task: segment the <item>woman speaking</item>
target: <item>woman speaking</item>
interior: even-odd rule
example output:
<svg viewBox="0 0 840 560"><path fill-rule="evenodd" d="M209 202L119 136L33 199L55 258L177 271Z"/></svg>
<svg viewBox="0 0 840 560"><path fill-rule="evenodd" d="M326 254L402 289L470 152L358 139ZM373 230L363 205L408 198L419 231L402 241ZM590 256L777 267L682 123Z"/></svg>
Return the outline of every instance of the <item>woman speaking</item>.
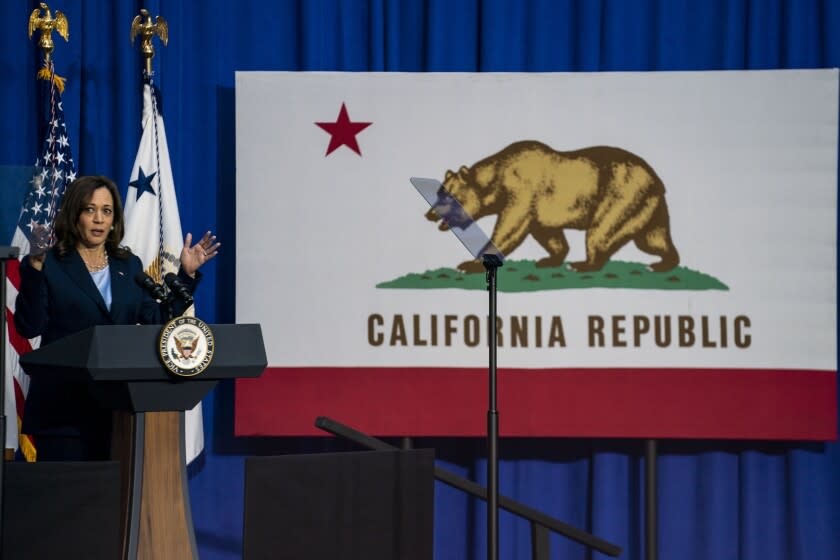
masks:
<svg viewBox="0 0 840 560"><path fill-rule="evenodd" d="M21 261L20 285L14 317L17 333L28 338L41 336L41 345L46 345L60 338L96 325L157 324L165 318L161 306L134 280L143 269L140 259L120 244L124 231L123 213L117 187L110 179L100 176L79 177L67 187L61 208L55 219L55 245L47 250L46 230L33 231L30 254ZM111 412L97 404L90 395L86 384L52 377L32 379L25 404L21 432L34 437L38 460L103 460L108 458L111 429ZM208 231L197 244L191 246L192 234L187 234L180 257L179 278L192 292L200 279L199 267L218 254L219 244ZM177 299L173 304L173 313L180 315L187 305Z"/></svg>

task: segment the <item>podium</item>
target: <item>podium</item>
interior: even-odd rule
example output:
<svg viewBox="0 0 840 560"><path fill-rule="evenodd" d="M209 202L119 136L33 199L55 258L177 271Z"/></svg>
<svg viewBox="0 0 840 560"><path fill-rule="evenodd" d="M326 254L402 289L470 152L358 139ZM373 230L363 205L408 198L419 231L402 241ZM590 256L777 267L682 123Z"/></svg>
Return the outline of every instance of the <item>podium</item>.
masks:
<svg viewBox="0 0 840 560"><path fill-rule="evenodd" d="M194 377L178 377L169 373L161 363L158 349L159 325L122 325L96 326L63 338L23 356L20 362L26 373L35 378L59 377L89 383L93 395L106 407L115 410L112 449L112 457L121 461L122 480L121 505L122 559L198 558L189 502L184 443L184 411L193 408L220 380L244 377L259 377L267 363L260 325L220 325L211 325L215 341L215 353L210 366Z"/></svg>

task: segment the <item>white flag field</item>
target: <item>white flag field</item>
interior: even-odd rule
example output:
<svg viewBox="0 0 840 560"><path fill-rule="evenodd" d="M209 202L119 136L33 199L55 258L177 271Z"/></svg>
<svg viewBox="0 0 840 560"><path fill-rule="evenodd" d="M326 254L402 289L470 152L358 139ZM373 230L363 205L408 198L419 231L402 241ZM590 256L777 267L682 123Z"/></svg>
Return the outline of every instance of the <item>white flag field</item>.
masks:
<svg viewBox="0 0 840 560"><path fill-rule="evenodd" d="M480 435L484 429L488 351L488 298L483 271L412 186L410 177L434 178L463 205L506 257L498 276L498 361L502 435L551 436L713 437L820 440L836 438L836 330L838 73L834 70L553 74L237 73L237 236L236 321L261 323L270 367L260 379L237 381L236 432L245 436L314 434L313 419L324 414L379 435Z"/></svg>
<svg viewBox="0 0 840 560"><path fill-rule="evenodd" d="M123 241L141 260L146 272L159 283L168 272L177 273L180 265L179 259L184 240L182 232L163 119L158 109L152 86L145 84L143 92L142 136L132 171L125 203L126 232ZM190 462L200 454L204 446L202 407L200 402L185 415L186 461Z"/></svg>

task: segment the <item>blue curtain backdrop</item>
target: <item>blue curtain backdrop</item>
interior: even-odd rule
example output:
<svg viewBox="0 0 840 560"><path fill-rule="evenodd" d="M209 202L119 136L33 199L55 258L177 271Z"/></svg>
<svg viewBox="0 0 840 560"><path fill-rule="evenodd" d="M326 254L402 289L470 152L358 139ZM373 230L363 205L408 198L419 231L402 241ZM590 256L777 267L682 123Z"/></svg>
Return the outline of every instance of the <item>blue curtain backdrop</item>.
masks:
<svg viewBox="0 0 840 560"><path fill-rule="evenodd" d="M139 139L141 99L140 57L129 41L129 24L141 6L169 20L170 46L158 48L156 65L184 231L216 230L223 242L222 254L208 270L199 295L201 317L212 322L233 322L235 223L234 70L449 71L629 71L815 68L840 66L840 2L833 0L240 0L167 1L57 0L49 7L63 11L70 20L70 44L56 37L56 71L69 79L63 105L79 173L115 177L124 193ZM840 451L837 443L814 444L743 442L662 442L659 464L660 556L665 559L832 560L840 559ZM643 558L643 478L641 441L503 440L500 484L502 493L625 547L622 559ZM338 442L318 439L244 439L232 437L232 386L222 386L205 400L206 453L190 473L192 508L201 557L206 560L241 557L244 456L347 448ZM34 77L40 54L26 35L28 18L36 1L6 0L0 6L0 166L31 165L42 140L37 122L39 103ZM476 559L485 557L484 507L440 484L436 490L435 559ZM416 446L435 446L442 465L483 483L485 468L483 440L417 440ZM529 525L501 514L501 558L529 558ZM25 185L9 181L1 185L3 233L9 241ZM578 545L553 536L552 558L593 559Z"/></svg>

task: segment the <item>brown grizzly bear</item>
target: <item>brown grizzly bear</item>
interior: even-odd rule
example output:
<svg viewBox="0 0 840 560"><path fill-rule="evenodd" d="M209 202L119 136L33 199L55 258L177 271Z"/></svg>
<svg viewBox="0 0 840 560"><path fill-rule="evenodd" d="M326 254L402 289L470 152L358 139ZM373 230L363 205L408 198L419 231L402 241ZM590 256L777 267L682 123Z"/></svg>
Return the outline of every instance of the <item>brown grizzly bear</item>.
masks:
<svg viewBox="0 0 840 560"><path fill-rule="evenodd" d="M556 151L537 141L523 141L512 144L501 151L457 172L446 171L443 188L454 196L475 221L487 215L499 214L490 240L507 257L531 234L550 255L537 262L538 267L560 267L570 250L563 231L568 228L586 231L586 260L569 264L570 268L581 272L599 270L618 249L632 240L641 251L658 256L660 260L650 265L651 270L661 272L673 269L679 262L679 255L671 239L664 185L651 167L639 156L619 148L601 146L566 152ZM458 268L466 272L483 271L481 261L471 260L460 264ZM440 217L431 209L425 217L436 222Z"/></svg>

